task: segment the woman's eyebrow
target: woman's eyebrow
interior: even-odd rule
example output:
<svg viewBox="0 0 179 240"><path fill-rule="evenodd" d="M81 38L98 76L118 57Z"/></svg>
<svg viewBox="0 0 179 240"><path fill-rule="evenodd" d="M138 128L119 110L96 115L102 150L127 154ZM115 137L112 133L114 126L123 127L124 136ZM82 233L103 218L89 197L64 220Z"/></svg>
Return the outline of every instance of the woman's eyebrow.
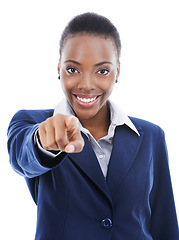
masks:
<svg viewBox="0 0 179 240"><path fill-rule="evenodd" d="M108 61L104 61L100 62L94 65L96 66L100 66L104 64L112 64L113 66L113 63Z"/></svg>
<svg viewBox="0 0 179 240"><path fill-rule="evenodd" d="M70 62L78 65L82 65L78 62L73 60L68 60L63 63L65 63Z"/></svg>

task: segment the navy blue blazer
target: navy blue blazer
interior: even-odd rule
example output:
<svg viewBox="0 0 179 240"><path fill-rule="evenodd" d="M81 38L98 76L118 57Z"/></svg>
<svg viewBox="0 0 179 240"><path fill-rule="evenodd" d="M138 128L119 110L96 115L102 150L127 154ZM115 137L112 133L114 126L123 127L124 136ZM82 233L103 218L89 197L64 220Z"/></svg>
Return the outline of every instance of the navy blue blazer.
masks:
<svg viewBox="0 0 179 240"><path fill-rule="evenodd" d="M175 207L172 190L164 133L158 126L140 119L130 118L141 135L139 136L125 125L116 128L111 157L106 181L103 175L94 152L87 138L83 135L85 141L85 145L82 152L69 154L63 153L52 159L40 153L34 143L34 133L38 128L39 123L53 115L53 110L23 110L16 113L11 122L8 129L8 149L10 156L10 162L15 171L24 176L27 182L29 189L38 209L37 220L36 240L145 240L179 240L179 234Z"/></svg>

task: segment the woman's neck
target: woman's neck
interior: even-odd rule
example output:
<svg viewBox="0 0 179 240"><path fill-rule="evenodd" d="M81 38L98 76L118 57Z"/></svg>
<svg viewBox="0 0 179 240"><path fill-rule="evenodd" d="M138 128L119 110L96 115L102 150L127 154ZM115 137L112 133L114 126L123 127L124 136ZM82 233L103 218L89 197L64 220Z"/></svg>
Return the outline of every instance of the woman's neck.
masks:
<svg viewBox="0 0 179 240"><path fill-rule="evenodd" d="M79 119L81 123L84 128L88 129L88 130L96 140L97 140L107 135L110 123L110 110L108 104L105 105L93 118L87 119Z"/></svg>

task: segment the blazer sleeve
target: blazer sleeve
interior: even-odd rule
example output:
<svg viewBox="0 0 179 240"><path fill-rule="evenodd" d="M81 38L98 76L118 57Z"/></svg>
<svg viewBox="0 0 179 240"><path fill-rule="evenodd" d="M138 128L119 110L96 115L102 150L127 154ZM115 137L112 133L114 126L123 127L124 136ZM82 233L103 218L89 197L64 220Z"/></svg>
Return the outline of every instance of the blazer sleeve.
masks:
<svg viewBox="0 0 179 240"><path fill-rule="evenodd" d="M9 125L8 132L8 150L10 158L10 163L13 169L19 174L25 177L30 178L36 177L41 175L45 173L60 164L61 162L67 154L66 153L62 153L56 157L53 158L47 155L40 151L34 142L34 135L40 123L45 120L52 115L52 110L21 110L15 114L11 121Z"/></svg>
<svg viewBox="0 0 179 240"><path fill-rule="evenodd" d="M153 161L154 177L153 188L151 192L150 199L151 213L150 228L150 232L154 240L179 240L179 233L177 219L175 206L170 175L169 169L167 149L165 139L164 133L161 129L155 154Z"/></svg>

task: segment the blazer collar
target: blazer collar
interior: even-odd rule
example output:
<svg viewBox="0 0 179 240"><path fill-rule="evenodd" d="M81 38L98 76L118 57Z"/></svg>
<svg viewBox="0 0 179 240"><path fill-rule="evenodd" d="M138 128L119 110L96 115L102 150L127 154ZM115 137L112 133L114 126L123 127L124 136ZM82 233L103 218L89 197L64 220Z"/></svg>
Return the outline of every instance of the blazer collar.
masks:
<svg viewBox="0 0 179 240"><path fill-rule="evenodd" d="M139 127L138 130L140 134L140 136L137 135L132 131L125 125L116 128L114 140L113 147L109 164L108 169L107 179L106 180L108 184L112 194L120 184L121 182L128 172L135 159L141 145L143 137L143 132L142 132Z"/></svg>

